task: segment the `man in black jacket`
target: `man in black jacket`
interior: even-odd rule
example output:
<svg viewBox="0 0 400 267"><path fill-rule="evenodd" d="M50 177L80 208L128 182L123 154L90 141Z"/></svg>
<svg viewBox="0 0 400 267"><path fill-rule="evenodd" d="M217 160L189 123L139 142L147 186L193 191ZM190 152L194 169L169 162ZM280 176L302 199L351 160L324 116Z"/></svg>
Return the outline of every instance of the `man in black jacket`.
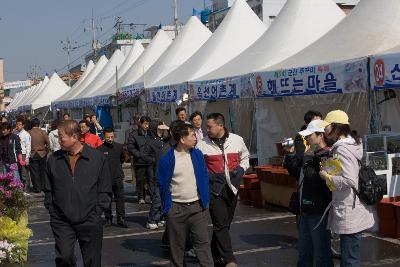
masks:
<svg viewBox="0 0 400 267"><path fill-rule="evenodd" d="M111 179L108 164L101 152L81 143L80 138L80 129L77 121L69 120L62 122L59 126L59 139L62 150L56 151L49 157L47 165L44 189L45 195L44 203L50 214L50 224L55 238L56 266L76 266L76 258L74 254L75 244L78 240L82 254L84 266L101 266L101 253L103 233L101 217L101 211L110 206L111 196Z"/></svg>
<svg viewBox="0 0 400 267"><path fill-rule="evenodd" d="M0 140L0 161L2 165L2 173L13 172L13 178L20 179L18 168L18 162L21 166L25 166L25 162L22 158L22 152L21 148L20 139L17 135L11 132L11 125L7 122L3 122L1 125L1 132L2 134Z"/></svg>
<svg viewBox="0 0 400 267"><path fill-rule="evenodd" d="M123 194L124 190L123 182L124 174L122 168L122 163L124 162L123 145L114 141L114 130L111 128L105 128L103 131L104 139L104 143L98 148L105 156L109 164L111 176L112 190L116 204L117 225L126 228L128 227L125 221L125 203ZM112 202L110 202L109 208L105 210L106 226L112 226Z"/></svg>
<svg viewBox="0 0 400 267"><path fill-rule="evenodd" d="M136 187L138 198L139 204L145 204L145 181L153 178L154 176L153 164L155 163L155 154L153 144L154 146L154 136L149 129L149 127L151 120L148 116L142 116L140 120L140 127L137 132L132 133L129 138L127 146L129 153L133 155L135 162L136 183Z"/></svg>

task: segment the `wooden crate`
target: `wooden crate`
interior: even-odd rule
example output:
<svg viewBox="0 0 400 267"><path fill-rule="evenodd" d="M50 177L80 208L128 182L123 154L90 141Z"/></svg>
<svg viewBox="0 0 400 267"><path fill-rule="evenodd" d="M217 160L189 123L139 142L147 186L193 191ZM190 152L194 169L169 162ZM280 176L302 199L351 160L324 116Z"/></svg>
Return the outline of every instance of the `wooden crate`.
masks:
<svg viewBox="0 0 400 267"><path fill-rule="evenodd" d="M277 205L288 208L289 206L290 196L291 198L292 193L296 191L296 189L285 186L281 186L279 185L266 183L262 180L260 183L261 188L261 192L263 203L268 203Z"/></svg>

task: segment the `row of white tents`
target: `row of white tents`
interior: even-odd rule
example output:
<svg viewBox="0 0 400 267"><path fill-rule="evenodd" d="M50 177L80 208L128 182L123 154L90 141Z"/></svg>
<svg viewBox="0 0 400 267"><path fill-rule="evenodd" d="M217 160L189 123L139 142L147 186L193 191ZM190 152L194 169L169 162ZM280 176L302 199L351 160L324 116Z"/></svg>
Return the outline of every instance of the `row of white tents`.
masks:
<svg viewBox="0 0 400 267"><path fill-rule="evenodd" d="M160 29L146 50L137 39L126 57L118 49L108 61L103 55L96 64L89 62L85 72L71 89L58 83L59 77L55 74L49 79L17 95L9 106L10 110L29 108L33 110L44 105L67 109L109 104L109 97L119 92L128 97L136 97L143 91L157 90L167 96L169 86L182 85L187 91L189 83L199 83L207 81L211 84L216 80L228 81L248 74L273 72L293 68L345 62L364 58L366 63L369 56L384 53L400 52L395 46L400 45L400 0L361 0L348 17L332 0L288 0L278 16L269 28L264 25L247 4L245 0L236 0L217 30L213 34L195 17L191 17L173 42L164 31ZM293 134L301 124L302 116L307 109L313 108L326 112L331 109L342 108L350 113L353 125L362 133L367 131L371 110L366 84L363 92L325 96L321 95L280 98L246 99L232 99L228 101L191 103L191 108L205 112L218 111L224 113L229 120L229 127L244 136L250 146L256 142L258 157L261 164L275 153L274 142ZM161 115L164 105L147 105L147 113ZM176 95L170 99L166 98L159 102L175 102L180 96Z"/></svg>

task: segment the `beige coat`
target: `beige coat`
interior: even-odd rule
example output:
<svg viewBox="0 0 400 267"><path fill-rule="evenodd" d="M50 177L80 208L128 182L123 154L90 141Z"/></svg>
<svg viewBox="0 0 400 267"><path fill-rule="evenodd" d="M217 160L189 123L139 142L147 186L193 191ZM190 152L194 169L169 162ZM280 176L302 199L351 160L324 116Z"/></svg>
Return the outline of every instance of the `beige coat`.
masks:
<svg viewBox="0 0 400 267"><path fill-rule="evenodd" d="M358 175L360 167L358 161L362 159L363 151L362 144L356 144L354 139L350 137L347 138L340 140L333 145L332 150L333 155L337 155L340 161L342 171L337 175L332 177L332 181L336 187L336 191L332 192L332 207L329 214L328 225L328 229L337 234L351 234L360 232L370 228L375 224L371 207L361 202L357 196L354 204L354 199L355 193L352 187L356 188L358 191Z"/></svg>

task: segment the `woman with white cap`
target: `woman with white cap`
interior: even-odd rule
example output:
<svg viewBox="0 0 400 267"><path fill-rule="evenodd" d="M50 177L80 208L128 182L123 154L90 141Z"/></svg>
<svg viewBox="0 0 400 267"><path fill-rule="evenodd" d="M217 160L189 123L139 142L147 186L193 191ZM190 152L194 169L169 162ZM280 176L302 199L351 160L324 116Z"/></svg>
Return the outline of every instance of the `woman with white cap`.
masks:
<svg viewBox="0 0 400 267"><path fill-rule="evenodd" d="M331 239L330 232L327 228L327 218L322 218L325 211L331 200L331 192L319 175L321 159L328 157L330 149L327 147L324 136L324 129L318 126L323 121L319 120L314 120L310 122L305 130L299 132L307 141L311 148L304 153L299 154L297 150L296 153L287 155L285 161L287 167L291 175L295 176L298 180L299 210L298 214L299 216L298 226L299 236L298 247L299 255L297 267L303 267L314 266L314 261L317 266L329 267L333 265L331 249Z"/></svg>
<svg viewBox="0 0 400 267"><path fill-rule="evenodd" d="M360 265L360 242L363 231L372 227L374 223L373 214L370 207L360 201L357 195L360 164L363 154L363 149L360 139L350 130L348 114L340 110L335 110L328 113L325 119L319 126L325 128L325 136L329 142L333 143L331 154L333 159L338 162L336 172L321 170L320 175L332 192L332 202L328 220L328 228L334 233L340 235L341 255L341 266L351 267Z"/></svg>

